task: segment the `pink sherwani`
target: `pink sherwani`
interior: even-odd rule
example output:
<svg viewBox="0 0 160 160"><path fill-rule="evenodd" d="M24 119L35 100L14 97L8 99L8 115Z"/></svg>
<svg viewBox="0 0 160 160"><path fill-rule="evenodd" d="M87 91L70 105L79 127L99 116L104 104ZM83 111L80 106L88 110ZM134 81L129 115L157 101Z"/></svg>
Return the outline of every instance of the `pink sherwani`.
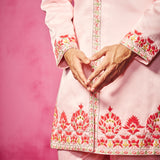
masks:
<svg viewBox="0 0 160 160"><path fill-rule="evenodd" d="M49 29L54 53L56 58L57 66L63 68L63 73L55 108L52 135L51 136L51 147L59 149L74 150L104 154L116 155L120 154L131 155L141 155L160 154L160 57L158 53L160 49L160 0L73 0L42 0L41 8L46 12L46 17L45 21ZM121 76L109 85L102 89L100 93L92 94L82 87L80 83L74 79L72 73L63 57L64 53L70 48L78 48L85 53L87 57L91 57L96 52L105 46L116 44L122 44L129 48L137 54L137 56L126 70L125 74ZM92 63L92 69L96 68L101 61ZM90 69L84 67L86 75L91 73Z"/></svg>

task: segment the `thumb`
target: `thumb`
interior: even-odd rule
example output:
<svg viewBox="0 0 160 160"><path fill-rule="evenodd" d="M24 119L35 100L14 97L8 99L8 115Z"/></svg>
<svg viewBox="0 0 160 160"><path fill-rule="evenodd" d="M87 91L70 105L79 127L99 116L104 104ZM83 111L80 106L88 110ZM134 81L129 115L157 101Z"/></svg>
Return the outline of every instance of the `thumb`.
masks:
<svg viewBox="0 0 160 160"><path fill-rule="evenodd" d="M90 59L87 57L86 56L82 51L79 55L79 59L83 62L81 63L88 64L90 63Z"/></svg>
<svg viewBox="0 0 160 160"><path fill-rule="evenodd" d="M104 55L105 55L108 50L108 47L105 47L98 52L93 55L90 59L92 61L94 61L100 58Z"/></svg>

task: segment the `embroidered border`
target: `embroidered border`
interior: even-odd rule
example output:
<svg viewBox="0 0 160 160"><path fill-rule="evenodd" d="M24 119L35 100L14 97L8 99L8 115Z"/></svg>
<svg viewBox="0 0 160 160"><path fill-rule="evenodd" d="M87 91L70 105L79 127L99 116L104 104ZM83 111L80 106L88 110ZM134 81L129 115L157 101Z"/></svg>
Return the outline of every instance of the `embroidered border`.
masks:
<svg viewBox="0 0 160 160"><path fill-rule="evenodd" d="M152 39L148 37L144 37L142 33L136 30L132 31L134 32L130 32L127 34L126 35L121 42L121 44L125 45L127 47L133 51L146 61L146 64L149 64L151 61L159 51L160 50L159 48Z"/></svg>
<svg viewBox="0 0 160 160"><path fill-rule="evenodd" d="M73 36L68 35L65 35L61 36L57 38L56 39L54 44L55 48L55 52L56 64L58 65L63 57L64 54L68 49L73 48L77 48L77 41L75 37Z"/></svg>
<svg viewBox="0 0 160 160"><path fill-rule="evenodd" d="M50 143L51 148L63 149L70 150L84 151L89 152L93 152L93 142L91 142L89 127L89 121L90 121L88 113L86 113L83 109L84 106L81 104L79 105L79 109L76 110L69 119L66 114L64 110L60 113L57 108L58 107L55 107L54 114L53 124L51 136L51 145Z"/></svg>
<svg viewBox="0 0 160 160"><path fill-rule="evenodd" d="M93 20L92 37L92 52L93 54L97 52L100 49L101 45L101 0L93 0ZM93 134L92 139L93 137L94 147L93 145L94 150L95 152L95 150L97 139L96 134L97 136L97 126L98 119L99 107L99 93L91 94L90 92L90 98L89 102L91 118L92 118L91 122L93 122L94 130L92 134ZM94 61L91 65L93 70L98 66L98 62L100 61Z"/></svg>
<svg viewBox="0 0 160 160"><path fill-rule="evenodd" d="M107 154L126 155L144 155L155 154L159 155L160 153L159 149L160 147L160 121L159 123L160 117L160 106L157 107L157 112L154 113L149 116L146 121L146 124L142 125L139 119L136 115L131 115L127 120L124 125L122 125L120 117L115 114L112 110L113 109L112 107L108 107L108 112L103 115L101 115L99 122L99 132L98 145L95 153Z"/></svg>

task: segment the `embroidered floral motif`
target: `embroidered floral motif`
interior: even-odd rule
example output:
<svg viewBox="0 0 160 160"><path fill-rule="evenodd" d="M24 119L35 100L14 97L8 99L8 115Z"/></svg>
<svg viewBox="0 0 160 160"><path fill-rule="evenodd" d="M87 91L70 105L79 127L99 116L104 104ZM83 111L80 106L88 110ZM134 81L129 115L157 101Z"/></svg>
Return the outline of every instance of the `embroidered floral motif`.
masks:
<svg viewBox="0 0 160 160"><path fill-rule="evenodd" d="M112 109L111 107L108 108L109 112L110 113L108 113L103 116L102 115L99 121L99 128L103 134L108 135L106 136L110 136L118 133L121 129L121 122L118 116L117 117L114 113L110 112L113 110Z"/></svg>
<svg viewBox="0 0 160 160"><path fill-rule="evenodd" d="M155 153L156 154L160 154L156 149L160 148L160 135L159 131L160 121L160 105L158 108L158 112L150 115L146 122L146 130L144 130L144 126L140 125L138 118L133 114L126 122L124 126L122 125L119 117L112 111L114 109L111 107L108 108L108 112L100 117L99 122L99 129L101 133L95 140L97 143L97 147L95 153L112 154L151 154ZM51 139L51 147L56 148L65 149L69 149L85 151L91 152L92 148L90 147L90 143L92 143L92 139L90 138L90 134L87 129L89 123L88 114L83 110L84 106L79 104L79 109L71 115L71 120L69 121L64 111L61 112L59 118L57 108L55 108L54 114L53 127ZM140 148L143 150L139 151L139 149Z"/></svg>
<svg viewBox="0 0 160 160"><path fill-rule="evenodd" d="M87 135L85 135L81 137L82 141L82 144L85 143L89 144L89 136Z"/></svg>
<svg viewBox="0 0 160 160"><path fill-rule="evenodd" d="M63 130L66 129L69 124L67 121L67 118L65 112L62 112L60 119L60 123L59 121L60 125L60 126Z"/></svg>
<svg viewBox="0 0 160 160"><path fill-rule="evenodd" d="M54 111L53 122L53 126L56 127L57 127L58 121L58 114L57 107L55 107Z"/></svg>
<svg viewBox="0 0 160 160"><path fill-rule="evenodd" d="M150 37L146 37L140 32L136 30L132 31L134 32L129 32L123 39L121 42L123 44L127 47L134 51L136 53L140 56L147 61L148 64L159 51L159 48L155 43Z"/></svg>
<svg viewBox="0 0 160 160"><path fill-rule="evenodd" d="M89 125L89 118L87 113L86 113L82 110L83 106L84 105L79 105L79 107L80 109L74 113L73 114L71 120L71 124L75 131L76 131L77 135L82 135L83 133Z"/></svg>
<svg viewBox="0 0 160 160"><path fill-rule="evenodd" d="M136 147L134 146L139 147L139 140L131 139L132 140L128 140L129 144L129 147Z"/></svg>
<svg viewBox="0 0 160 160"><path fill-rule="evenodd" d="M114 139L116 140L112 140L113 144L113 148L114 147L118 146L123 147L122 145L123 141L119 139Z"/></svg>
<svg viewBox="0 0 160 160"><path fill-rule="evenodd" d="M68 49L73 48L77 48L77 41L75 37L73 36L67 35L63 35L61 36L56 38L55 43L54 41L55 50L55 54L56 62L58 65L61 60L64 54Z"/></svg>
<svg viewBox="0 0 160 160"><path fill-rule="evenodd" d="M99 139L98 140L98 146L103 145L107 147L107 139L106 139L102 137Z"/></svg>
<svg viewBox="0 0 160 160"><path fill-rule="evenodd" d="M98 137L97 143L98 145L96 150L97 154L98 152L106 154L123 154L149 154L153 153L153 150L156 148L158 149L160 146L159 122L160 108L159 106L158 108L158 112L149 116L146 126L149 125L149 130L151 127L151 133L145 130L145 126L141 125L138 119L135 115L132 115L127 121L124 126L120 123L121 121L119 117L112 112L113 108L109 107L108 109L108 113L105 114L105 116L101 116L99 122L99 128L102 134L99 134L100 138ZM109 128L106 124L106 122L113 122L111 123L116 124L116 122L115 122L113 117L117 117L115 119L118 121L119 121L118 126L120 125L118 132L118 134L113 132L115 126L115 129L117 125L112 125L111 124ZM146 151L143 151L139 152L139 148L141 148ZM158 151L154 151L156 154L157 152ZM113 118L111 121L111 116ZM111 133L109 134L107 136L107 133ZM108 127L106 130L106 126ZM110 132L107 131L109 130Z"/></svg>
<svg viewBox="0 0 160 160"><path fill-rule="evenodd" d="M155 136L158 134L159 136L160 132L160 105L158 108L158 112L152 115L149 115L151 116L147 119L147 123L146 127L149 131L151 133Z"/></svg>
<svg viewBox="0 0 160 160"><path fill-rule="evenodd" d="M144 142L145 146L150 146L148 147L153 146L153 144L154 140L150 138L146 138L145 140L144 138Z"/></svg>
<svg viewBox="0 0 160 160"><path fill-rule="evenodd" d="M137 117L133 115L131 118L130 117L126 125L126 126L123 127L123 128L128 130L128 132L132 133L130 134L134 134L138 132L139 132L139 128L143 128L145 127L140 125Z"/></svg>
<svg viewBox="0 0 160 160"><path fill-rule="evenodd" d="M73 144L77 143L78 138L77 135L73 135L72 137L71 135L71 143L73 143Z"/></svg>
<svg viewBox="0 0 160 160"><path fill-rule="evenodd" d="M74 150L79 150L84 151L89 150L87 151L92 151L92 146L90 145L92 141L91 142L90 134L87 130L87 129L89 125L89 119L88 115L83 109L83 105L79 105L79 110L78 110L74 113L72 115L70 122L68 120L65 112L63 110L60 115L60 119L58 121L58 111L56 107L55 106L54 115L53 126L51 138L51 147L54 148L58 148L59 144L62 144L59 146L66 148L66 149L70 149L72 144L74 146ZM79 145L85 146L80 148Z"/></svg>

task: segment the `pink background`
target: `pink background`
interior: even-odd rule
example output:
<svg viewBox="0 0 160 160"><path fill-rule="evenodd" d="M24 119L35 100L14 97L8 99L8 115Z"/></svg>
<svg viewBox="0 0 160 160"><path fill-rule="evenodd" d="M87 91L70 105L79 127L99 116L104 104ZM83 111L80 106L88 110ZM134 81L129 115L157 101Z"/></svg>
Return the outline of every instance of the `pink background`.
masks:
<svg viewBox="0 0 160 160"><path fill-rule="evenodd" d="M56 150L50 148L50 140L51 128L53 117L53 111L61 75L61 70L56 67L48 30L48 29L44 23L45 13L40 8L41 0L0 0L0 74L0 160L57 160L57 155Z"/></svg>

